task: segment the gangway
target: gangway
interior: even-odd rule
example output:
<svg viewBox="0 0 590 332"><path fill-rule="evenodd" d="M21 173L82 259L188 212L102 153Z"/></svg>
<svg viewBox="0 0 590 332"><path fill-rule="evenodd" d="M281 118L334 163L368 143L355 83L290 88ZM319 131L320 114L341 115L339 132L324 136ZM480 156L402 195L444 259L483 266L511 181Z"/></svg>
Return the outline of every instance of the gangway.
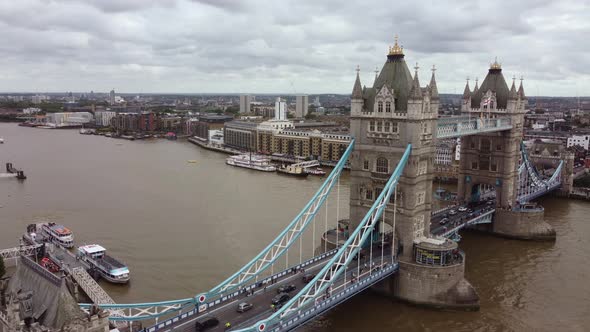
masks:
<svg viewBox="0 0 590 332"><path fill-rule="evenodd" d="M297 163L292 165L292 166L297 167L307 168L312 167L316 167L320 166L320 162L317 160L313 160L309 161L306 161Z"/></svg>

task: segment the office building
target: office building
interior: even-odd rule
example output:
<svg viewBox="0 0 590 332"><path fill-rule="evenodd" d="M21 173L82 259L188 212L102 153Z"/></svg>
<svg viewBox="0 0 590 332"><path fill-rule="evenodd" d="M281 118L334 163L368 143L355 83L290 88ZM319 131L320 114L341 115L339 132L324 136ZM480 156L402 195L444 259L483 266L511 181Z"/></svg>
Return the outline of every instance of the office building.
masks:
<svg viewBox="0 0 590 332"><path fill-rule="evenodd" d="M239 112L243 114L244 113L250 113L250 105L252 101L252 96L248 95L240 95L240 108Z"/></svg>
<svg viewBox="0 0 590 332"><path fill-rule="evenodd" d="M301 96L296 96L296 106L295 117L298 118L302 118L306 116L308 112L308 108L309 104L308 97L307 95L299 95Z"/></svg>

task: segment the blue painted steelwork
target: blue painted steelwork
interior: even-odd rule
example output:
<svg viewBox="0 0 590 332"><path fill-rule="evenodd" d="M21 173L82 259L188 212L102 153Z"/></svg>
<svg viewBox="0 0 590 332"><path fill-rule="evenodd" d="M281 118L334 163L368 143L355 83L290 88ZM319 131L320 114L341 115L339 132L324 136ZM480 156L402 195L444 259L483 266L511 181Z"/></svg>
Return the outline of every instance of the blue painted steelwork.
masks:
<svg viewBox="0 0 590 332"><path fill-rule="evenodd" d="M282 319L290 315L300 311L308 304L324 294L325 290L344 272L345 268L359 252L362 246L368 238L378 222L387 204L391 195L397 184L410 155L412 146L409 144L406 149L395 170L387 182L381 193L363 219L354 231L346 241L340 248L336 254L308 284L303 289L276 312L266 319L259 321L254 325L247 328L236 330L241 332L258 331L262 331L269 327L281 324Z"/></svg>
<svg viewBox="0 0 590 332"><path fill-rule="evenodd" d="M548 180L543 180L529 160L524 143L521 143L522 164L519 168L519 179L517 195L517 203L524 204L547 193L560 187L562 183L561 175L564 164L564 160L561 160L553 175Z"/></svg>
<svg viewBox="0 0 590 332"><path fill-rule="evenodd" d="M487 119L474 117L452 117L448 118L440 118L437 123L436 137L440 139L456 138L458 137L477 134L508 130L512 129L511 119L507 117L491 118Z"/></svg>
<svg viewBox="0 0 590 332"><path fill-rule="evenodd" d="M115 321L133 321L160 317L164 315L168 315L172 312L181 310L191 305L200 306L204 305L208 308L218 305L254 287L254 285L245 286L269 267L277 259L284 254L313 220L318 210L322 206L340 175L353 149L355 140L353 138L339 161L319 189L302 210L284 230L260 253L256 257L237 272L217 286L208 292L200 294L194 297L168 301L145 303L119 304L99 304L100 308L113 312L117 312L117 316L112 316L108 319ZM80 304L81 308L88 310L91 304ZM268 277L261 282L268 282L273 277ZM284 243L280 242L285 239L289 239ZM253 267L255 272L250 272ZM270 258L264 259L270 254ZM314 256L313 260L318 260ZM273 276L281 275L278 273ZM122 310L125 314L121 315Z"/></svg>

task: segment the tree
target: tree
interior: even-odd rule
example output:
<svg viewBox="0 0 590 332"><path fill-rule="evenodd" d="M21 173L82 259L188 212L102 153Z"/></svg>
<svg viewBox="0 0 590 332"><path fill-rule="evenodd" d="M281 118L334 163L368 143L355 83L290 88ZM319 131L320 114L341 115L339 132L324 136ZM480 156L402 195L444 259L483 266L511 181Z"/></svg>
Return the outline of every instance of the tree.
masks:
<svg viewBox="0 0 590 332"><path fill-rule="evenodd" d="M0 278L1 278L5 275L6 271L6 270L3 257L1 255L0 257Z"/></svg>

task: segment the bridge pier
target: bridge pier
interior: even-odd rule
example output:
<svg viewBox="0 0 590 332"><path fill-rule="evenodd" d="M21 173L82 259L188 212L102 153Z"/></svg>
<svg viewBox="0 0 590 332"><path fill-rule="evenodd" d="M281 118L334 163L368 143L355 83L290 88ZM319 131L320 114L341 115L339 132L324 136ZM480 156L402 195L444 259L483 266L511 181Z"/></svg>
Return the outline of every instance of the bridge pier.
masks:
<svg viewBox="0 0 590 332"><path fill-rule="evenodd" d="M493 233L503 237L527 240L556 240L556 232L548 223L544 221L544 209L540 207L529 210L516 210L496 209L493 223L491 224Z"/></svg>

